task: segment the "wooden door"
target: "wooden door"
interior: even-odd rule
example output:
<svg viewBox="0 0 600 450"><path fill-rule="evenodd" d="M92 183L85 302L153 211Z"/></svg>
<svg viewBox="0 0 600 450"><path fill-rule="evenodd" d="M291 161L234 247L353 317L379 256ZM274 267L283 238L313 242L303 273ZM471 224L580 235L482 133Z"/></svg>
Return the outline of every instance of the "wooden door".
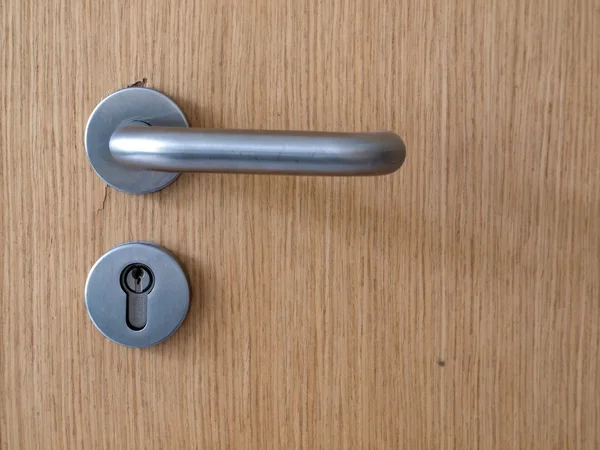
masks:
<svg viewBox="0 0 600 450"><path fill-rule="evenodd" d="M600 77L600 12L596 0L540 0L532 2L377 0L321 0L41 1L5 0L0 3L1 278L0 441L3 448L257 448L426 448L600 448L600 227ZM408 151L407 163L394 175L372 178L333 178L200 174L182 175L175 184L153 195L129 196L105 186L89 165L82 142L87 118L103 95L142 78L180 103L194 127L352 131L390 129L404 136ZM166 342L148 349L127 349L104 339L88 318L82 295L87 273L98 257L115 245L132 240L153 240L181 258L192 284L191 310L181 329Z"/></svg>

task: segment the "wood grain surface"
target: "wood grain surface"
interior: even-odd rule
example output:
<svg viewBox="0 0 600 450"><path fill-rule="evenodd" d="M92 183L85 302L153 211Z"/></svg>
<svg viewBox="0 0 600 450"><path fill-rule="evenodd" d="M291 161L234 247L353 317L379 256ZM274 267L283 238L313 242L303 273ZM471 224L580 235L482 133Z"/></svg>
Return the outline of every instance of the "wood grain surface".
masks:
<svg viewBox="0 0 600 450"><path fill-rule="evenodd" d="M0 442L2 448L159 448L317 448L598 449L600 442L600 6L596 0L539 0L531 2L384 0L213 0L43 1L3 0L0 4L0 61L1 267ZM104 95L142 78L180 103L194 126L206 127L350 131L390 129L404 136L409 154L403 169L389 177L337 178L187 174L162 192L145 196L126 195L104 186L87 161L83 141L86 118ZM192 308L181 329L170 340L150 349L127 349L105 340L88 318L82 296L90 266L108 249L128 240L151 240L166 246L182 260L193 284Z"/></svg>

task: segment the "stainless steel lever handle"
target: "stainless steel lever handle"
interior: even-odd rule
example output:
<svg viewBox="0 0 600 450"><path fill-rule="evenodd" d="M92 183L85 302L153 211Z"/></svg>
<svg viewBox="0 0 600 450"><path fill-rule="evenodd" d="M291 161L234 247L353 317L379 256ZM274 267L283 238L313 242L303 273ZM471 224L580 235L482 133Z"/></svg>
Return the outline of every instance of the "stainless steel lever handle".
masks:
<svg viewBox="0 0 600 450"><path fill-rule="evenodd" d="M405 158L405 146L400 137L392 132L343 133L231 130L220 130L188 128L187 120L177 105L162 93L146 88L126 88L110 95L99 104L90 117L86 131L86 150L91 163L97 173L108 184L120 190L131 193L148 193L164 188L183 171L323 175L377 175L391 173L401 166Z"/></svg>
<svg viewBox="0 0 600 450"><path fill-rule="evenodd" d="M187 172L195 171L204 172L266 173L287 174L358 175L387 174L399 168L404 158L404 148L402 140L395 134L387 132L373 133L334 133L193 129L194 128L156 127L129 125L116 129L110 140L110 151L115 160L126 167L164 171Z"/></svg>

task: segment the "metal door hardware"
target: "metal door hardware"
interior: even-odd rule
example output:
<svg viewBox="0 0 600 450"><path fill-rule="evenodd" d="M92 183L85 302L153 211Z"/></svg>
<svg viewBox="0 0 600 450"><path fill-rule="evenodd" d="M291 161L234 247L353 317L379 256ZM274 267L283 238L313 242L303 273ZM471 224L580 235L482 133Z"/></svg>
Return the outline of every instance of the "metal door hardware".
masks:
<svg viewBox="0 0 600 450"><path fill-rule="evenodd" d="M98 260L89 273L85 289L85 301L90 318L101 333L111 340L127 347L146 347L159 343L173 334L178 328L187 314L189 303L189 285L185 274L175 257L165 249L155 244L144 242L129 242L111 249Z"/></svg>
<svg viewBox="0 0 600 450"><path fill-rule="evenodd" d="M401 137L391 132L337 133L291 131L223 130L190 128L184 114L175 102L160 92L144 87L129 87L113 93L100 102L92 113L87 124L85 140L87 155L96 173L110 186L128 193L150 193L167 187L182 171L283 174L326 175L380 175L395 172L405 160L405 147Z"/></svg>

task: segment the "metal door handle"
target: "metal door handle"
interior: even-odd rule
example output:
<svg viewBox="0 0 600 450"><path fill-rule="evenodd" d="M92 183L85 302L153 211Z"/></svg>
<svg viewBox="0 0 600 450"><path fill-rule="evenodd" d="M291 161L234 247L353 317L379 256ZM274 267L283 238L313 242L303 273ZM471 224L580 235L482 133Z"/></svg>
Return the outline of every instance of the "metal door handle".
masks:
<svg viewBox="0 0 600 450"><path fill-rule="evenodd" d="M405 160L405 146L400 137L392 132L348 133L191 129L181 110L170 98L155 90L135 87L123 89L112 94L101 102L90 116L86 130L86 150L93 168L106 183L122 191L133 193L148 193L164 188L183 171L321 175L377 175L395 172Z"/></svg>

